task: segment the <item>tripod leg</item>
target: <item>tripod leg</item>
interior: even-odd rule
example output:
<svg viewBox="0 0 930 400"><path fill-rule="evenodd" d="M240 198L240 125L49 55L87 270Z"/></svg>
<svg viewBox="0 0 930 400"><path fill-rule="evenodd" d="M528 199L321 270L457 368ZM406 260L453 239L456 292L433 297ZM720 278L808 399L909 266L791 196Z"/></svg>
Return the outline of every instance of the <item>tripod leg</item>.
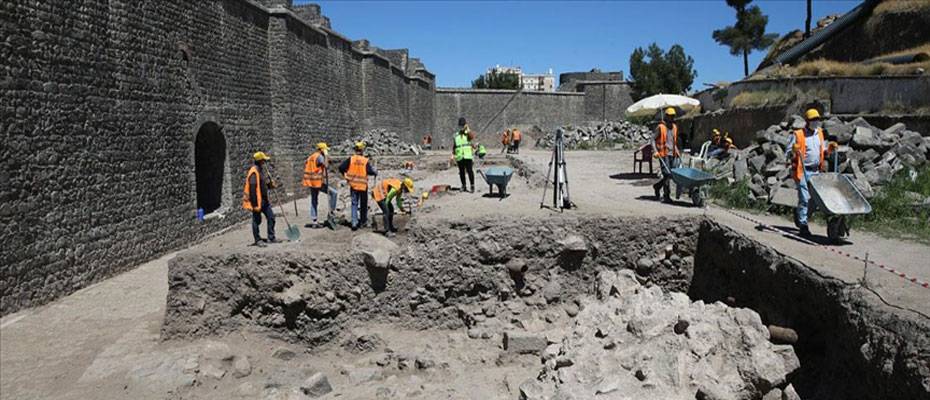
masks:
<svg viewBox="0 0 930 400"><path fill-rule="evenodd" d="M547 188L549 183L549 178L552 172L554 158L554 154L553 153L553 158L550 159L549 168L548 168L546 180L544 186L544 190L540 204L540 208L543 208L545 201Z"/></svg>

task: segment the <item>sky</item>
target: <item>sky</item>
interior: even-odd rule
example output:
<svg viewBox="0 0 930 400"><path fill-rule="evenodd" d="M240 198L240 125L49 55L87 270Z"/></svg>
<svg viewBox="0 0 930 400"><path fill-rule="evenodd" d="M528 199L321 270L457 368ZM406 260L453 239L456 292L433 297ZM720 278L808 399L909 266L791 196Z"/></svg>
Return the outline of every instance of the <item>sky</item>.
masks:
<svg viewBox="0 0 930 400"><path fill-rule="evenodd" d="M693 91L701 90L705 83L740 80L743 76L742 58L729 55L728 48L717 44L711 37L713 30L735 23L735 11L726 5L725 0L659 1L343 1L317 1L335 30L353 40L366 38L375 46L387 49L408 47L411 57L418 57L436 77L438 87L468 87L473 79L495 65L520 66L524 72L535 73L553 70L558 85L558 73L584 71L596 68L606 71L621 70L628 79L628 57L636 47L645 47L654 41L664 49L679 43L695 61L694 66L698 74L692 87ZM769 20L767 31L781 34L803 28L806 12L805 0L755 0ZM813 25L821 17L831 14L843 13L855 7L860 1L840 0L813 0ZM763 50L750 55L750 71L765 57Z"/></svg>

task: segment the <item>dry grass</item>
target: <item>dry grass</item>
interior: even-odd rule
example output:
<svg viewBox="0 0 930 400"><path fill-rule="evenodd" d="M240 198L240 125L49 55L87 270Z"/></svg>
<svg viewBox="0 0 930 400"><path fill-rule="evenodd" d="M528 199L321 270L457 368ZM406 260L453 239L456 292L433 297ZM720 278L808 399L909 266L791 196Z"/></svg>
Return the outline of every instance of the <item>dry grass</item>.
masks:
<svg viewBox="0 0 930 400"><path fill-rule="evenodd" d="M769 90L764 91L752 91L742 92L733 97L730 103L730 108L750 108L771 105L783 105L791 102L797 97L793 94L785 91Z"/></svg>
<svg viewBox="0 0 930 400"><path fill-rule="evenodd" d="M911 48L893 52L890 52L882 55L878 57L896 56L901 55L917 53L923 53L930 54L930 41L928 43ZM930 3L930 0L927 0L928 3Z"/></svg>
<svg viewBox="0 0 930 400"><path fill-rule="evenodd" d="M804 62L795 66L783 66L775 69L764 76L757 76L756 79L773 78L800 77L823 76L821 77L840 76L893 76L916 75L918 68L922 68L925 76L930 70L930 61L896 65L885 63L866 64L862 63L848 63L822 59ZM896 53L905 53L913 51L912 49Z"/></svg>
<svg viewBox="0 0 930 400"><path fill-rule="evenodd" d="M885 0L876 6L872 13L873 16L889 13L910 13L919 12L927 10L930 10L930 0Z"/></svg>

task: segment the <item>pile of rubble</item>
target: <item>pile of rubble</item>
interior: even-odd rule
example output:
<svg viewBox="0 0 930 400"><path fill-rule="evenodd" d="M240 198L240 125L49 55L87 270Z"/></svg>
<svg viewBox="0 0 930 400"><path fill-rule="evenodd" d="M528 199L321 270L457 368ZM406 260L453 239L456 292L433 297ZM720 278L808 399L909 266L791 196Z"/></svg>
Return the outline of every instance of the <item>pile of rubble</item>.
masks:
<svg viewBox="0 0 930 400"><path fill-rule="evenodd" d="M628 143L638 144L650 141L653 132L647 127L624 121L600 121L590 122L576 126L571 125L562 127L564 134L564 141L566 149L591 149ZM551 148L554 142L556 132L552 132L547 135L539 138L536 143L536 147Z"/></svg>
<svg viewBox="0 0 930 400"><path fill-rule="evenodd" d="M421 150L418 145L404 142L398 133L382 128L376 128L364 132L363 136L359 138L348 139L340 144L332 146L332 151L337 154L351 154L354 150L354 145L356 141L362 141L366 143L366 153L372 155L389 155L418 154Z"/></svg>
<svg viewBox="0 0 930 400"><path fill-rule="evenodd" d="M902 170L915 170L930 161L930 137L922 137L920 133L909 131L903 123L898 123L884 130L874 127L860 117L845 123L835 117L824 121L824 128L827 140L838 142L838 171L849 175L865 197L872 197L877 187L889 182L896 173ZM734 180L748 179L752 196L756 199L767 199L778 204L776 197L784 197L787 202L797 201L789 197L797 195L786 155L786 148L794 130L804 127L804 120L795 115L790 122L783 122L756 133L754 144L746 148L732 153L731 157L722 161L709 161L705 168L725 172L732 170ZM831 164L829 170L834 170Z"/></svg>
<svg viewBox="0 0 930 400"><path fill-rule="evenodd" d="M721 303L707 304L700 301L691 302L685 293L669 292L655 286L643 287L630 270L615 271L604 270L597 277L597 299L586 300L571 329L561 342L549 345L541 354L544 366L537 379L528 380L520 386L521 398L530 399L566 398L643 399L798 399L797 394L786 377L801 366L792 345L776 345L771 342L769 330L754 311L744 308L731 308Z"/></svg>

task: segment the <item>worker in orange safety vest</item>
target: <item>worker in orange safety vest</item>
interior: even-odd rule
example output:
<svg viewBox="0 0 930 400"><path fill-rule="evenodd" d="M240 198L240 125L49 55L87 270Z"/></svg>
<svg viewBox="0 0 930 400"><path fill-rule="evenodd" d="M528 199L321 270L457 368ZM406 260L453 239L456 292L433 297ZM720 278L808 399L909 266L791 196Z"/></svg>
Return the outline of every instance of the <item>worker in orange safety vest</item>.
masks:
<svg viewBox="0 0 930 400"><path fill-rule="evenodd" d="M308 157L305 166L302 184L310 189L310 209L311 223L306 225L306 227L313 228L319 228L318 219L318 199L321 191L327 193L329 200L329 210L327 219L331 224L334 218L338 196L338 192L333 187L329 185L328 173L329 165L328 146L325 142L321 142L316 145L317 150Z"/></svg>
<svg viewBox="0 0 930 400"><path fill-rule="evenodd" d="M365 143L360 141L355 143L355 154L341 164L339 170L343 175L347 181L350 188L351 202L351 225L353 232L359 228L367 225L368 211L368 177L377 176L377 171L364 155Z"/></svg>
<svg viewBox="0 0 930 400"><path fill-rule="evenodd" d="M798 206L795 212L795 224L799 229L801 236L807 237L811 236L808 223L810 195L809 182L810 178L826 170L826 156L834 152L838 146L836 142L826 142L822 126L821 115L815 107L805 111L805 128L797 129L790 137L786 152L792 176L796 183L798 194Z"/></svg>
<svg viewBox="0 0 930 400"><path fill-rule="evenodd" d="M394 208L392 201L396 202L397 207L401 213L405 212L403 205L403 195L414 191L414 184L412 179L408 177L402 180L394 178L385 179L375 186L372 191L372 197L378 205L383 214L384 232L386 236L393 237L397 231L393 224Z"/></svg>
<svg viewBox="0 0 930 400"><path fill-rule="evenodd" d="M274 237L275 217L270 202L268 188L275 189L276 183L268 178L264 170L265 163L272 158L260 151L253 154L254 165L248 170L244 186L242 202L243 208L252 212L252 232L254 241L253 246L263 247L265 242L274 243L280 242ZM261 239L259 230L262 219L263 214L267 221L267 239Z"/></svg>
<svg viewBox="0 0 930 400"><path fill-rule="evenodd" d="M680 154L678 146L678 125L675 123L676 111L674 107L669 107L664 110L664 118L658 124L654 141L655 148L654 157L663 159L665 163L660 163L661 167L662 175L661 179L653 185L656 200L658 201L661 189L663 202L670 203L670 184L671 170L678 167Z"/></svg>
<svg viewBox="0 0 930 400"><path fill-rule="evenodd" d="M514 128L512 131L511 148L511 152L518 154L519 152L519 147L522 140L522 134L519 129Z"/></svg>

